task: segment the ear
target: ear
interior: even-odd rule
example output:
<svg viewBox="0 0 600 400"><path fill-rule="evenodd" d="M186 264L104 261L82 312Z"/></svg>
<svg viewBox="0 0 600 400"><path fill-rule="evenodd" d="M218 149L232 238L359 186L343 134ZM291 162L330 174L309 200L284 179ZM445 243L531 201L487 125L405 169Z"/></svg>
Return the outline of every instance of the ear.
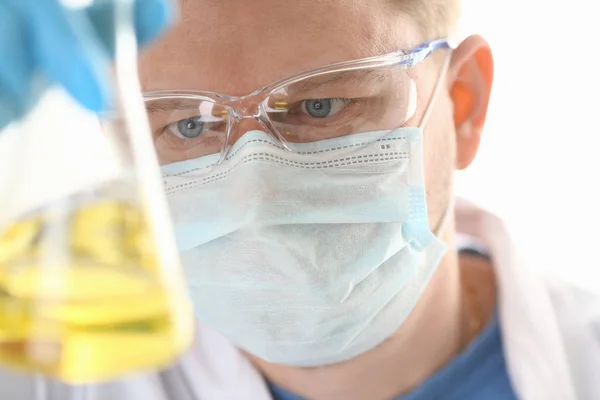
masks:
<svg viewBox="0 0 600 400"><path fill-rule="evenodd" d="M450 63L448 74L450 93L454 106L454 120L457 144L457 169L464 169L471 164L478 150L482 132L486 117L490 96L493 78L493 58L489 45L482 37L475 35L467 38L454 51Z"/></svg>

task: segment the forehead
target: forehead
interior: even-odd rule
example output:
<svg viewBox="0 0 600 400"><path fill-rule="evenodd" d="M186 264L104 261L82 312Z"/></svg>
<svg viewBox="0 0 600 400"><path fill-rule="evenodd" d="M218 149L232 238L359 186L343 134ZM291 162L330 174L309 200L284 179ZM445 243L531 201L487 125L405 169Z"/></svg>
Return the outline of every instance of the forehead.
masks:
<svg viewBox="0 0 600 400"><path fill-rule="evenodd" d="M179 89L184 90L206 90L235 95L245 95L278 79L309 69L332 63L366 57L413 46L419 42L418 31L413 22L396 3L382 0L179 0L180 16L178 25L166 36L144 54L140 62L143 90Z"/></svg>

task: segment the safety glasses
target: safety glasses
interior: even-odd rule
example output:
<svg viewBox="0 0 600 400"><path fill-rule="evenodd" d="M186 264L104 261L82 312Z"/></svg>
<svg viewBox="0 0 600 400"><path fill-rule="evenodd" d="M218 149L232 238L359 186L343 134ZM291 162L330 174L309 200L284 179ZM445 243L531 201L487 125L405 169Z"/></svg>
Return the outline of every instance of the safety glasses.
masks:
<svg viewBox="0 0 600 400"><path fill-rule="evenodd" d="M235 97L213 92L195 91L174 91L170 90L146 92L144 96L158 156L162 165L210 155L219 155L217 163L224 161L230 148L245 131L239 127L243 120L251 120L254 127L269 133L287 150L294 151L296 143L307 143L367 132L390 130L405 126L417 110L417 86L410 70L427 58L436 50L454 48L446 38L427 42L412 50L402 50L383 55L333 64L282 79L245 96Z"/></svg>

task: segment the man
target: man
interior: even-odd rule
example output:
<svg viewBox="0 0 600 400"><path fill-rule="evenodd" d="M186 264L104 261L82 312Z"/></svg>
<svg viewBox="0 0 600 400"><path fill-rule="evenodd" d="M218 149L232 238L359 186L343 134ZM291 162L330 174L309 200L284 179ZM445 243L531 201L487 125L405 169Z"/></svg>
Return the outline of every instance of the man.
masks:
<svg viewBox="0 0 600 400"><path fill-rule="evenodd" d="M587 317L594 315L592 297L562 288L549 290L520 266L501 223L473 205L452 199L453 171L467 168L475 157L483 129L493 81L493 61L489 45L479 36L470 36L454 48L443 39L453 36L458 17L458 0L308 0L284 2L269 0L198 0L177 2L178 23L142 54L140 70L158 155L162 163L192 299L199 319L198 341L181 366L195 396L201 399L419 400L424 399L600 399L600 388L594 375L600 365L600 346ZM92 110L102 108L104 94L82 56L80 65L64 67L79 72L78 79L56 72L56 65L38 64ZM29 102L22 94L28 77L18 73L16 61L0 69L0 91L22 99L17 110L4 108L5 122L23 113ZM141 378L97 388L96 396L111 398L158 398L149 379ZM166 14L138 12L138 34L143 42L152 39ZM41 18L32 5L3 0L4 14ZM355 157L379 157L377 162L327 169L314 166L338 164ZM401 139L397 163L388 165L381 150ZM15 54L14 32L0 38L0 53ZM396 61L354 61L398 52ZM177 92L183 93L188 108L172 101ZM137 10L150 10L157 2L140 2ZM412 214L425 209L420 196L426 198L426 220ZM220 157L223 165L208 168ZM48 32L58 27L45 21ZM265 145L252 151L252 142ZM350 146L358 153L342 152Z"/></svg>

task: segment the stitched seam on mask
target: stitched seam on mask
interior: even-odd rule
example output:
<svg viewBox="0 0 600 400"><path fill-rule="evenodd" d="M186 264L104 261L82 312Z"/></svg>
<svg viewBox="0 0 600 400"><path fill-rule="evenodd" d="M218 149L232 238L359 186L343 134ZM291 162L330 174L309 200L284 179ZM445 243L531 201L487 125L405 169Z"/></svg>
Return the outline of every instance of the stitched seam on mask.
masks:
<svg viewBox="0 0 600 400"><path fill-rule="evenodd" d="M336 148L325 149L309 152L297 152L294 154L306 155L310 155L346 149L360 147L374 142L362 142L356 144L334 147ZM263 139L254 139L245 143L238 148L235 152L228 156L225 160L227 161L234 157L246 146L252 143L260 143L267 144L274 147L283 150L287 150L282 146ZM196 168L181 172L170 176L182 176L195 171L202 170L214 167L215 165L214 163L207 166L199 168ZM379 142L390 141L403 140L407 139L406 135L401 137L387 138L378 139L375 143Z"/></svg>
<svg viewBox="0 0 600 400"><path fill-rule="evenodd" d="M389 152L387 153L379 153L353 156L332 160L316 162L306 162L292 161L266 153L257 153L248 155L242 158L239 162L228 169L216 175L189 182L172 187L167 190L167 194L172 194L175 192L214 182L223 179L239 166L251 161L271 161L286 166L312 170L334 168L380 161L388 161L404 159L408 159L408 152Z"/></svg>

